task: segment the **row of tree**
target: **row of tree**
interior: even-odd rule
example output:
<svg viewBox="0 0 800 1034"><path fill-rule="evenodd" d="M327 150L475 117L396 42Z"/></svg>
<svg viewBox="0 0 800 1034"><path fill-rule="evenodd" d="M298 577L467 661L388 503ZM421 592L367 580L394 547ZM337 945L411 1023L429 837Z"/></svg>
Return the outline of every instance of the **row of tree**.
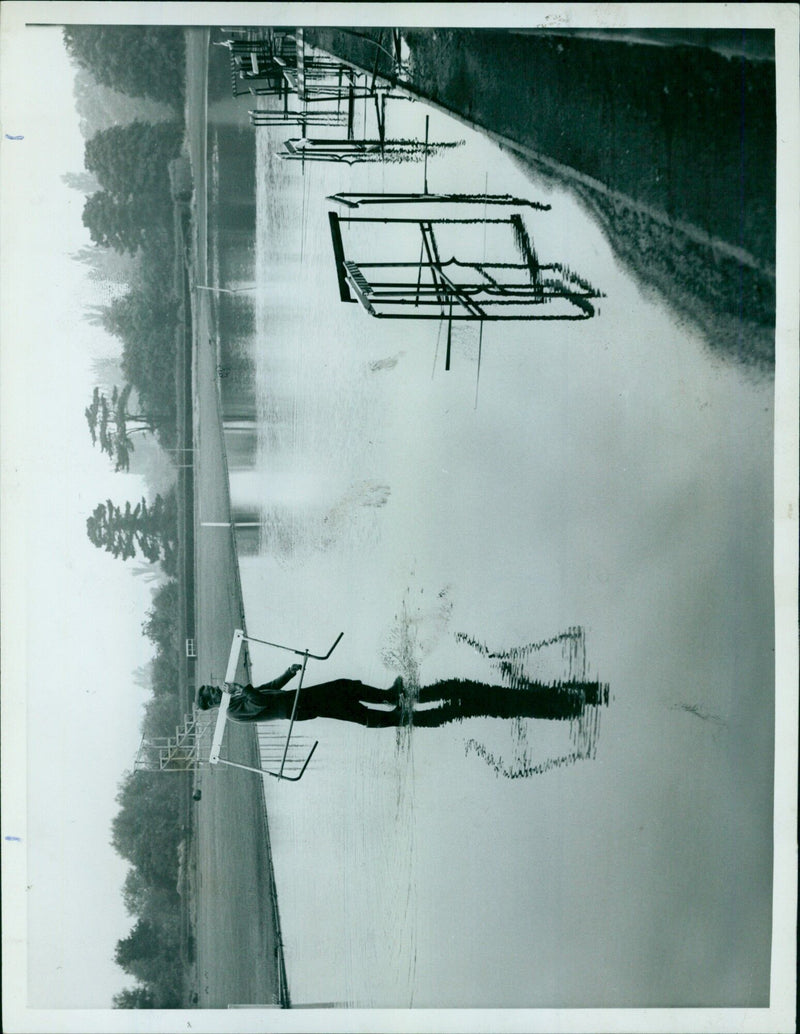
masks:
<svg viewBox="0 0 800 1034"><path fill-rule="evenodd" d="M179 152L184 137L180 121L152 123L137 120L125 126L113 126L94 135L86 144L84 162L86 170L94 175L102 189L90 195L85 203L83 220L94 242L121 252L135 253L153 237L160 239L166 230L171 237L171 203L168 164Z"/></svg>
<svg viewBox="0 0 800 1034"><path fill-rule="evenodd" d="M183 774L135 771L123 778L117 798L119 810L112 823L112 843L116 851L131 864L123 888L123 899L127 912L137 920L128 935L117 943L114 961L139 983L121 992L113 1000L117 1008L175 1008L182 1004L182 964L181 919L183 905L178 890L180 844L185 835L181 821ZM179 586L172 578L159 587L141 630L157 648L151 668L153 694L146 703L142 730L148 738L174 734L178 669L177 663L179 632L176 620Z"/></svg>
<svg viewBox="0 0 800 1034"><path fill-rule="evenodd" d="M63 35L67 52L76 63L90 72L97 82L127 95L161 101L178 109L182 106L185 90L185 40L183 28L157 25L95 25L83 24L66 26Z"/></svg>
<svg viewBox="0 0 800 1034"><path fill-rule="evenodd" d="M93 313L92 319L121 341L123 386L105 392L96 387L85 413L91 439L121 473L129 470L136 439L150 433L166 448L176 444L176 335L180 301L173 290L174 240L169 164L183 144L182 112L185 77L184 31L178 27L85 25L67 27L63 33L67 52L80 67L84 94L89 87L85 77L114 91L114 97L147 98L141 109L152 114L154 100L173 109L171 121L148 122L138 117L124 125L108 125L87 139L84 156L86 200L82 218L96 248L125 260L131 275L126 287ZM131 864L123 889L124 904L135 921L130 933L116 945L115 962L137 982L113 998L117 1008L174 1008L182 1004L181 899L178 891L180 842L185 835L181 821L184 780L180 775L134 770L121 781L111 833L113 848ZM179 713L179 586L176 580L178 549L177 497L174 489L150 501L99 502L86 522L90 542L125 562L138 555L161 568L168 578L156 591L142 631L156 646L151 666L152 694L145 706L143 732L150 737L172 735Z"/></svg>

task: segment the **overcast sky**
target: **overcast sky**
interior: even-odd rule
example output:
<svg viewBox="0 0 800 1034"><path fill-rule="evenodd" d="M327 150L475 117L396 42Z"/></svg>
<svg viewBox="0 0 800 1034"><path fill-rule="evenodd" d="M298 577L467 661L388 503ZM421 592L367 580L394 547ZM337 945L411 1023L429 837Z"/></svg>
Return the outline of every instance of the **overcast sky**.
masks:
<svg viewBox="0 0 800 1034"><path fill-rule="evenodd" d="M139 476L114 473L108 458L92 447L83 411L93 391L92 357L119 354L120 344L84 319L84 308L102 300L84 265L70 256L91 241L81 221L83 195L62 183L61 175L83 169L83 144L73 103L73 73L58 28L32 28L3 49L3 346L13 340L13 355L4 347L3 396L5 448L14 448L13 473L4 467L4 502L14 502L20 533L2 557L6 570L23 589L28 610L13 614L18 631L3 661L23 665L27 677L27 830L5 827L5 851L27 852L27 902L34 950L29 957L30 1005L108 1007L112 994L133 982L112 962L115 944L133 925L121 904L120 889L127 867L109 845L118 782L135 757L144 694L131 675L152 656L152 644L139 632L151 599L151 583L132 574L137 561L124 563L89 544L84 521L98 502L136 500L148 490ZM31 75L31 53L47 75ZM8 191L12 187L19 204L8 205ZM7 88L24 81L25 90Z"/></svg>

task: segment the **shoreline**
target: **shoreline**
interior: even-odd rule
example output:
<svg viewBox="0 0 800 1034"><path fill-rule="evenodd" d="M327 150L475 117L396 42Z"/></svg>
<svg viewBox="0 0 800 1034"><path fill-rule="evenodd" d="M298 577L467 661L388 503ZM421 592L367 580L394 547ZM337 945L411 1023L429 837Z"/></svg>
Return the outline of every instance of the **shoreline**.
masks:
<svg viewBox="0 0 800 1034"><path fill-rule="evenodd" d="M524 166L570 190L595 219L599 219L618 259L645 289L656 292L681 320L691 321L712 353L765 372L774 370L775 304L775 165L761 159L775 153L769 119L757 118L759 111L775 109L774 61L759 52L757 60L743 45L740 53L723 54L708 47L700 34L691 46L686 38L650 47L638 38L603 45L578 33L523 34L493 30L399 30L410 48L410 68L398 79L389 60L387 30L306 29L310 42L362 71L373 67L408 93L487 136ZM537 118L519 118L516 113L536 106ZM652 80L635 74L652 65ZM719 138L710 143L711 128L719 129ZM755 33L752 48L766 43ZM518 73L513 78L504 73L509 65Z"/></svg>
<svg viewBox="0 0 800 1034"><path fill-rule="evenodd" d="M191 912L194 920L195 960L188 997L199 1008L223 1008L233 1004L267 1004L288 1006L288 1000L262 779L245 772L198 770L195 787L202 790L202 800L194 805L191 868L194 876ZM213 333L216 306L211 292L192 291L192 384L195 461L194 534L195 543L196 683L222 679L234 628L246 628L233 529L208 525L230 522L231 510L217 378L217 359ZM209 29L186 29L187 68L186 135L194 177L193 234L190 279L193 283L207 283L207 95ZM246 727L228 727L228 756L256 765L258 753L255 731ZM247 656L244 650L236 680L249 680ZM264 917L260 923L252 923L253 915Z"/></svg>

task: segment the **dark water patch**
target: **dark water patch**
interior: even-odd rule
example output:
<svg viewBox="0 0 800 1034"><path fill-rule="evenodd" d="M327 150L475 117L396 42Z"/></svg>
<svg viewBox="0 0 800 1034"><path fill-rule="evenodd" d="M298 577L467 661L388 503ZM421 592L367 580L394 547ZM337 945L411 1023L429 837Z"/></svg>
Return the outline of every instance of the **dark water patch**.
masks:
<svg viewBox="0 0 800 1034"><path fill-rule="evenodd" d="M255 205L246 201L227 199L218 202L217 216L220 241L234 247L242 244L248 236L254 240L255 228Z"/></svg>
<svg viewBox="0 0 800 1034"><path fill-rule="evenodd" d="M218 165L215 174L221 203L249 205L255 208L255 179L256 157L255 134L250 126L217 125L212 128L212 139L218 158Z"/></svg>
<svg viewBox="0 0 800 1034"><path fill-rule="evenodd" d="M223 420L246 420L255 419L257 415L256 385L254 355L255 314L253 300L246 295L235 295L219 294L217 304L219 344L219 362L217 368L217 375L221 400Z"/></svg>
<svg viewBox="0 0 800 1034"><path fill-rule="evenodd" d="M218 298L218 324L221 336L225 341L225 359L250 354L256 325L255 306L252 297L245 293L239 294L229 294L219 293Z"/></svg>
<svg viewBox="0 0 800 1034"><path fill-rule="evenodd" d="M234 527L234 538L237 555L242 556L256 556L260 552L261 542L262 519L259 511L251 507L239 506L232 506L232 520Z"/></svg>
<svg viewBox="0 0 800 1034"><path fill-rule="evenodd" d="M256 466L258 447L258 431L254 413L250 421L239 420L234 422L223 422L224 443L229 471L253 470Z"/></svg>
<svg viewBox="0 0 800 1034"><path fill-rule="evenodd" d="M652 292L675 313L678 319L695 327L711 354L752 369L772 373L775 360L775 276L768 268L755 265L734 252L716 247L714 241L699 239L686 230L619 198L585 184L565 181L540 165L515 159L521 166L535 169L537 175L566 187L578 198L593 219L599 221L616 257L639 285Z"/></svg>
<svg viewBox="0 0 800 1034"><path fill-rule="evenodd" d="M207 87L209 103L230 97L232 92L230 69L230 57L228 49L212 44L222 42L228 37L219 29L212 29L210 35L210 41L208 49L208 80Z"/></svg>
<svg viewBox="0 0 800 1034"><path fill-rule="evenodd" d="M242 371L241 380L236 372L224 377L220 381L220 395L223 420L232 421L255 419L258 414L257 400L249 371Z"/></svg>
<svg viewBox="0 0 800 1034"><path fill-rule="evenodd" d="M232 283L253 282L255 273L256 205L255 200L255 142L252 132L229 126L216 126L211 131L211 139L213 199L209 215L220 286L227 287Z"/></svg>
<svg viewBox="0 0 800 1034"><path fill-rule="evenodd" d="M219 230L216 240L219 285L234 289L244 295L252 291L255 281L255 247L252 234L248 228L237 230L228 225Z"/></svg>

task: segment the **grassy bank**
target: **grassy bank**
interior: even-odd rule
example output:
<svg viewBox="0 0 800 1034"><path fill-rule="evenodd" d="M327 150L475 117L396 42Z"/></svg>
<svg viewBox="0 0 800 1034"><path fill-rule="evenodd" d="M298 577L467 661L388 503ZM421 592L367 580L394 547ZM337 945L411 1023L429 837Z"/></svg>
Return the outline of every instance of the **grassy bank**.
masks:
<svg viewBox="0 0 800 1034"><path fill-rule="evenodd" d="M587 38L555 32L537 35L491 30L401 30L410 52L407 89L490 135L522 161L575 192L601 222L619 258L640 281L660 294L682 318L691 320L718 354L768 368L774 361L775 280L775 68L771 60L751 60L745 54L770 54L772 33L759 32L741 41L740 53L721 53L698 42L665 46ZM363 69L391 74L391 36L387 30L308 30L311 41Z"/></svg>

